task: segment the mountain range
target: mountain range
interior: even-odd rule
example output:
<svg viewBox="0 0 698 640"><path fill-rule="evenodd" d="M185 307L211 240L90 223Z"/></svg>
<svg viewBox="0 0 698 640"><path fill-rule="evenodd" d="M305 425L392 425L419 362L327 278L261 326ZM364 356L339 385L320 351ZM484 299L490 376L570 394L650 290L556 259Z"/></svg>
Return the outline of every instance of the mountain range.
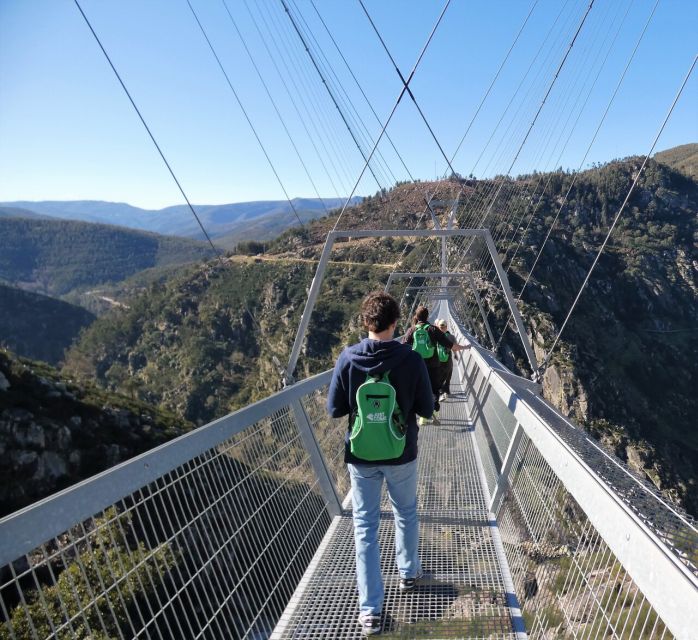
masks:
<svg viewBox="0 0 698 640"><path fill-rule="evenodd" d="M48 217L114 225L157 233L204 240L204 233L187 205L176 205L157 210L144 209L127 204L101 201L79 200L75 201L21 201L0 203L0 216L12 215L26 217ZM332 210L343 205L345 200L338 198L317 199L305 198L296 198L291 201L293 209L288 201L260 201L213 205L192 205L208 234L224 247L232 246L238 241L247 239L264 240L270 239L288 227L298 223L293 208L303 222L326 215ZM354 197L352 203L358 202L362 198Z"/></svg>

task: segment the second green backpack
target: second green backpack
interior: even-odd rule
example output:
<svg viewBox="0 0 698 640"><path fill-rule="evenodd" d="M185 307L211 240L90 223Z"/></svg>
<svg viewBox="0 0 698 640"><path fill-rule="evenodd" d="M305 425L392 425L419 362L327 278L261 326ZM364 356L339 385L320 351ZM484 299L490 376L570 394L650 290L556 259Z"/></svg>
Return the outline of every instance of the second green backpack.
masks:
<svg viewBox="0 0 698 640"><path fill-rule="evenodd" d="M449 349L448 349L439 343L437 345L437 350L438 358L440 362L444 363L448 362L448 360L451 354Z"/></svg>
<svg viewBox="0 0 698 640"><path fill-rule="evenodd" d="M396 398L396 392L389 380L389 371L373 376L367 375L366 381L358 387L356 394L356 409L351 415L350 452L365 461L391 460L401 456L404 451L406 441L404 420Z"/></svg>
<svg viewBox="0 0 698 640"><path fill-rule="evenodd" d="M413 334L413 350L420 354L425 360L434 356L434 346L428 333L427 329L429 326L428 322L417 326Z"/></svg>

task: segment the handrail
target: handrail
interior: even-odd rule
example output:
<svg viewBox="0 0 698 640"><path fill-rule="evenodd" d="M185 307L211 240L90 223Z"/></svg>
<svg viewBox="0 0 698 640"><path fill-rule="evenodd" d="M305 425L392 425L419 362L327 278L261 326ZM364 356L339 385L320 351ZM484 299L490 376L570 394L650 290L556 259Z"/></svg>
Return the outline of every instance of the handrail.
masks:
<svg viewBox="0 0 698 640"><path fill-rule="evenodd" d="M590 522L674 635L678 638L690 638L698 626L698 569L681 555L683 551L668 543L674 532L662 532L662 524L673 525L677 536L680 527L685 527L685 533L698 544L695 528L688 519L666 504L662 499L591 441L580 427L575 425L542 398L539 386L510 372L488 352L477 344L452 315L445 302L441 313L449 317L458 341L466 340L473 345L471 353L481 374L485 376L487 385L500 399L572 497L576 500ZM608 477L603 477L603 470L592 465L599 452L624 474L619 481L641 486L650 506L631 503L623 493L623 486L610 484Z"/></svg>
<svg viewBox="0 0 698 640"><path fill-rule="evenodd" d="M258 421L329 383L333 371L329 370L287 387L267 398L254 403L137 456L9 515L0 520L0 567L7 565L23 555L30 552L46 540L58 535L113 504L236 434Z"/></svg>

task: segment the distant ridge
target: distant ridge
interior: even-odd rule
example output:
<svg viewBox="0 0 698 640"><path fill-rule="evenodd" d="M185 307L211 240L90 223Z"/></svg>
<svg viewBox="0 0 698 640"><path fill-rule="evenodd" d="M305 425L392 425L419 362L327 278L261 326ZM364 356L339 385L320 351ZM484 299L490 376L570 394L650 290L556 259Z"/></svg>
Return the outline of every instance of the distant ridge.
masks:
<svg viewBox="0 0 698 640"><path fill-rule="evenodd" d="M95 320L95 316L87 310L64 301L23 290L0 283L0 347L7 348L20 356L47 362L55 366L63 359L64 352L73 342L83 328L88 326Z"/></svg>
<svg viewBox="0 0 698 640"><path fill-rule="evenodd" d="M0 217L3 210L24 210L26 217L48 217L87 222L115 225L162 234L199 239L203 239L203 234L187 205L176 205L157 210L147 210L124 203L81 200L77 201L20 201L0 203ZM288 202L271 200L215 205L193 205L210 236L214 238L226 236L226 245L233 244L238 240L249 239L249 226L261 222L260 229L265 237L256 239L267 239L298 223ZM303 222L323 216L326 212L344 205L344 199L336 198L322 199L296 198L291 201ZM361 197L354 197L352 203L361 202Z"/></svg>
<svg viewBox="0 0 698 640"><path fill-rule="evenodd" d="M669 166L693 178L698 180L698 143L690 143L671 148L663 151L657 152L654 157L656 161Z"/></svg>
<svg viewBox="0 0 698 640"><path fill-rule="evenodd" d="M0 279L26 290L53 296L62 296L74 290L101 284L121 281L145 269L178 265L212 258L212 250L207 244L191 239L171 237L108 225L65 220L0 217Z"/></svg>

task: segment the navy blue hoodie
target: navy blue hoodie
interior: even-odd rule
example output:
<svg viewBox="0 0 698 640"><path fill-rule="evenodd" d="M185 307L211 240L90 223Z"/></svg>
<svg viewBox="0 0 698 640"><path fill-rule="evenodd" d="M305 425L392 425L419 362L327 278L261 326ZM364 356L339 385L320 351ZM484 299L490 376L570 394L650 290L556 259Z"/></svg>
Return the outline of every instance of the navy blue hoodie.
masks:
<svg viewBox="0 0 698 640"><path fill-rule="evenodd" d="M427 418L433 413L433 397L428 374L423 358L409 346L394 340L382 341L365 338L359 343L345 348L338 358L328 392L327 407L331 417L336 418L348 415L356 408L356 392L359 386L366 381L367 374L378 374L390 370L390 381L396 390L396 400L407 420L406 445L403 454L398 458L390 460L368 462L352 455L350 451L349 438L350 425L345 438L345 462L356 464L404 464L417 458L418 428L416 418L417 414Z"/></svg>

